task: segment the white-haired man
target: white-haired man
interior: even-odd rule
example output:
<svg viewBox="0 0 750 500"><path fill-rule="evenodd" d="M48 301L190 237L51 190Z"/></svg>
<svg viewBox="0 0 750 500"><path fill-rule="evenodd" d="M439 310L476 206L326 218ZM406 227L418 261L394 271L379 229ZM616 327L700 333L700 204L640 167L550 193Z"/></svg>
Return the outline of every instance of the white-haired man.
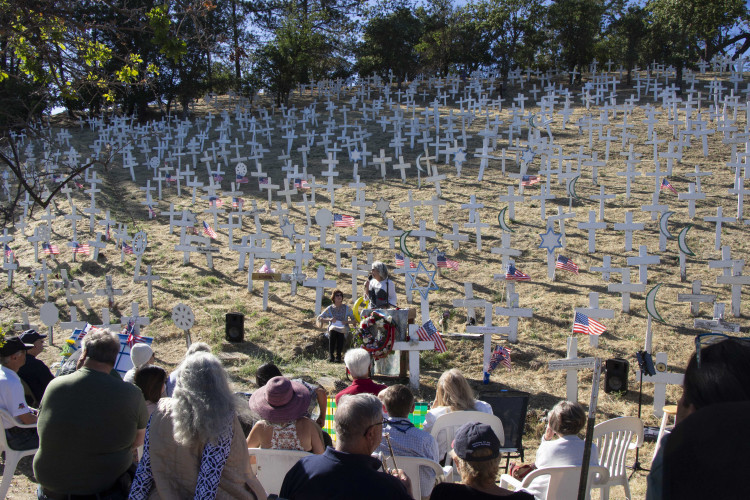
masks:
<svg viewBox="0 0 750 500"><path fill-rule="evenodd" d="M82 356L82 367L72 374L56 378L47 387L40 409L38 426L40 445L33 462L34 475L39 482L38 499L53 500L79 497L102 498L118 498L129 491L131 477L129 471L133 463L133 450L143 444L148 416L144 398L139 388L110 375L120 350L120 344L116 335L103 330L95 330L85 337Z"/></svg>
<svg viewBox="0 0 750 500"><path fill-rule="evenodd" d="M377 396L379 392L387 388L387 386L375 383L371 378L371 359L370 355L365 349L359 348L347 350L344 359L345 365L354 380L350 386L337 393L335 400L337 404L342 396L366 393Z"/></svg>
<svg viewBox="0 0 750 500"><path fill-rule="evenodd" d="M15 450L25 450L37 448L39 443L36 429L18 427L18 422L25 424L32 424L37 422L37 417L27 405L22 384L17 372L26 363L26 352L35 346L26 344L18 337L7 337L0 349L0 408L9 413L12 419L3 416L2 420L8 445Z"/></svg>
<svg viewBox="0 0 750 500"><path fill-rule="evenodd" d="M410 482L403 472L397 469L388 474L379 470L382 466L380 461L370 455L380 445L383 422L382 404L378 398L370 394L360 394L345 396L338 407L334 420L337 437L336 449L328 447L323 454L304 457L291 468L284 479L279 496L289 500L308 500L321 499L332 500L357 498L357 500L410 500Z"/></svg>

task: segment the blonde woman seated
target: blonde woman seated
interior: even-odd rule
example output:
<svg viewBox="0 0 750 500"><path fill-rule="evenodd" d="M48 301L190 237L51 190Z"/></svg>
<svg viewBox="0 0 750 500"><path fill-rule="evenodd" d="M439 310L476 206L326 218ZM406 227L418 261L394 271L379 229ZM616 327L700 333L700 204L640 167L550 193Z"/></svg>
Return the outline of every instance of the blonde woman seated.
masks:
<svg viewBox="0 0 750 500"><path fill-rule="evenodd" d="M584 452L584 441L578 435L584 427L587 420L586 413L582 405L567 401L560 401L551 411L548 417L548 423L541 443L537 451L534 466L526 472L547 467L570 466L581 466ZM549 482L549 476L543 476L533 480L526 490L533 494L538 499L545 499ZM599 465L597 458L599 454L596 445L592 443L590 465Z"/></svg>
<svg viewBox="0 0 750 500"><path fill-rule="evenodd" d="M309 418L304 416L310 403L311 396L309 391L303 384L292 381L281 375L273 378L265 385L253 393L249 402L250 409L262 419L254 425L246 441L248 448L260 448L298 450L321 454L324 449L320 427Z"/></svg>
<svg viewBox="0 0 750 500"><path fill-rule="evenodd" d="M490 500L500 497L504 497L516 500L533 500L533 496L525 491L512 492L497 485L496 480L500 462L500 441L489 425L473 422L469 422L458 428L452 446L452 453L454 462L461 476L461 484L455 483L442 483L435 486L430 497L431 500L450 500L454 499L471 500Z"/></svg>
<svg viewBox="0 0 750 500"><path fill-rule="evenodd" d="M448 413L456 411L479 411L484 413L493 414L491 406L486 402L475 399L473 391L460 371L454 368L442 374L438 381L435 400L426 414L423 428L426 432L431 432L437 418ZM444 458L448 450L448 445L445 434L441 432L437 437L440 460Z"/></svg>

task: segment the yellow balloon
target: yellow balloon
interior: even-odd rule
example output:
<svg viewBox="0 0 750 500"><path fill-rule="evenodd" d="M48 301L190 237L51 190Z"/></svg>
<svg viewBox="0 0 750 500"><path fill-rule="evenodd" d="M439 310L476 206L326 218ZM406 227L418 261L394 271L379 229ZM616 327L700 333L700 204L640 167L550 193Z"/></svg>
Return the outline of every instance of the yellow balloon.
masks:
<svg viewBox="0 0 750 500"><path fill-rule="evenodd" d="M365 300L364 297L359 297L361 298L358 298L354 305L353 310L354 316L358 324L360 321L361 323L360 308L364 303Z"/></svg>

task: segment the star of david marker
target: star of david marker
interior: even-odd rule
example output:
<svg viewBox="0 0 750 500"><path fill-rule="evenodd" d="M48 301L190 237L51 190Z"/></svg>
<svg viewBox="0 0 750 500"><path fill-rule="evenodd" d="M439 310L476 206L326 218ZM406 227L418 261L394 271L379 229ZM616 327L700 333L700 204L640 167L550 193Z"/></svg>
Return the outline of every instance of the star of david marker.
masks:
<svg viewBox="0 0 750 500"><path fill-rule="evenodd" d="M548 227L546 232L540 234L541 242L538 248L543 248L547 249L547 263L548 279L554 279L555 265L554 250L557 248L562 248L561 237L562 239L562 233L555 233L551 227Z"/></svg>

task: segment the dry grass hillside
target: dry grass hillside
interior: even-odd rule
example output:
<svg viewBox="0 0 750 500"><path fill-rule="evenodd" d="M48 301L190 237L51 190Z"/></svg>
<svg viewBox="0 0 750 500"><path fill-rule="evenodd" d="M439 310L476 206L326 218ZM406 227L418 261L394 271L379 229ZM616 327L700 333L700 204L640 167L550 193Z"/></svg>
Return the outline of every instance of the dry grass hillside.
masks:
<svg viewBox="0 0 750 500"><path fill-rule="evenodd" d="M538 248L546 226L540 214L540 183L526 188L511 222L511 246L521 251L515 265L533 279L516 285L520 307L533 309L533 317L518 320L518 344L511 345L513 370L497 367L488 385L482 385L482 342L447 338L446 354L422 353L420 399L431 401L439 374L456 366L471 380L479 396L507 388L531 393L524 446L531 461L543 430L542 414L565 395L565 372L547 370L547 361L564 358L576 307L588 307L590 292L599 293L599 307L614 310L614 319L602 320L608 329L594 349L585 337L579 339L579 356L620 357L630 360L629 393L600 393L596 422L638 412L635 352L644 347L647 318L644 293L632 294L630 313L622 313L620 294L609 292L601 273L591 271L610 255L612 267L623 268L642 244L661 261L649 267L647 290L662 282L655 304L665 323L653 322L653 351L669 354L669 371L682 372L693 349L694 328L689 304L677 302L677 293L689 293L692 280L702 280L702 292L712 294L730 310L731 287L715 283L722 270L708 267L722 256L714 247L715 223L703 221L722 207L726 216L737 215L737 195L729 193L736 177L728 165L733 147L743 151L747 136L746 108L726 108L728 120L719 120L708 110L708 83L715 77L726 82L726 75L699 75L697 87L702 91L702 117L715 132L707 136L708 156L704 156L700 138L693 138L674 165L670 182L679 193L686 193L695 167L713 174L700 182L707 198L697 202L694 219L688 215L688 203L665 189L658 198L674 212L667 225L674 236L691 223L686 242L695 255L687 258L687 281L680 281L678 240L668 240L665 251L659 251L659 223L640 207L651 204L655 177L635 176L628 200L624 178L616 174L626 169L621 139L612 142L608 161L598 168L598 186L592 182L592 168L584 164L572 204L556 175L551 177L552 199L546 200L546 216L557 214L557 206L576 215L565 222L566 246L560 252L581 267L579 275L559 270L554 281L546 276L547 251ZM133 281L135 256L121 257L112 240L96 260L70 254L71 224L61 216L71 211L63 196L53 206L52 240L62 253L48 262L56 275L63 268L89 292L102 288L107 274L124 294L117 296L112 318L128 313L134 300L151 322L142 333L152 337L158 363L172 370L186 351L184 336L171 319L172 308L182 301L196 313L191 340L209 342L229 370L235 389L252 392L255 368L274 359L285 374L317 380L332 394L348 384L342 365L327 363L326 343L314 323L315 289L299 286L293 297L288 283L270 283L267 311L262 311L262 283L256 281L252 294L246 291L247 271L238 270L238 253L228 248L228 231L217 227L219 251L210 270L204 257L194 253L186 266L175 248L180 236L169 233L168 217L159 215L151 221L143 204L148 160L133 137L137 182L133 183L118 154L107 168L96 167L103 180L96 204L118 222L127 223L131 235L140 229L149 235L142 263L162 278L153 286L153 308L147 308L147 286ZM515 159L505 161L506 175L501 172L500 152L507 147L512 100L520 91L527 95L526 112L540 113L531 92L533 81L521 88L505 88L503 109L480 113L467 127L469 155L460 176L442 154L436 164L444 176L438 224L434 224L431 206L417 206L411 219L409 209L398 207L411 195L414 200L429 200L436 194L433 183L418 185L415 162L421 148L404 147L404 161L412 164L405 183L391 166L384 181L376 165L358 166L366 201L388 200L394 229L419 230L419 220L438 235L426 242L460 263L459 270L443 270L435 280L440 289L429 293L430 315L434 322L464 294L464 283L473 283L474 296L498 306L504 303L504 285L492 276L503 271L500 257L489 250L502 245L498 214L508 204L498 201L519 180L508 175L520 171ZM601 162L607 145L596 129L591 137L575 123L586 115L610 117L602 132L620 138L624 114L622 106L636 91L618 84L615 107L583 106L576 87L566 129L559 113L564 99L559 99L549 129L565 156L596 151ZM0 322L4 327L20 320L22 310L37 324L44 293L31 294L25 278L40 266L19 232L8 226L20 267L12 288L4 288L0 302ZM659 113L654 127L659 139L672 142L674 129L685 130L684 104L678 106L680 124L671 123L668 108L646 95L627 116L633 151L641 156L636 171L645 173L654 171L653 148L647 141L646 110L651 106ZM392 127L362 118L361 105L351 106L355 91L347 88L334 98L333 120L340 126L344 121L341 106L347 106L346 120L368 132L367 149L376 157L383 148L391 156ZM341 251L341 267L351 267L352 255L362 264L369 256L393 266L395 250L377 232L387 228L379 213L370 206L362 230L372 241ZM352 165L345 150L338 154L338 188L333 209L327 191L316 190L316 208L355 216L359 227L359 209L353 208ZM276 159L286 150L281 112L262 96L253 105L272 111L272 143L259 136L268 151L260 162L275 184L282 184L282 161ZM351 277L336 270L335 253L313 241L304 271L311 278L319 267L350 297ZM612 196L604 205L606 228L597 232L595 253L587 253L587 231L577 228L600 203L589 198L599 194L599 184ZM157 214L171 207L191 209L213 226L206 201L193 203L186 188L180 198L170 185L156 204ZM500 119L500 136L482 181L478 183L479 159L473 155L481 146L487 119ZM723 223L721 245L730 245L732 258L744 258L750 246L747 229L742 220ZM238 100L225 96L195 108L196 117L215 116L206 146L220 137L216 127L224 110L231 118ZM273 236L273 250L283 255L294 251L281 232L279 219L267 210L260 216L263 231ZM30 461L24 461L17 471L9 498L34 498ZM245 340L236 344L224 341L224 318L227 311L245 314ZM90 127L58 122L55 127L69 127L73 145L85 156L97 135ZM329 116L325 98L306 94L290 99L300 117L302 109L317 101L319 134ZM624 222L626 210L646 227L633 235L633 251L624 251L624 232L614 230L614 224ZM470 197L475 197L480 221L489 225L481 231L481 250L477 250L476 231L466 227ZM270 209L266 195L253 179L241 187L246 205L256 199L259 208ZM305 233L305 211L278 198L297 234ZM91 323L99 323L106 298L94 297L91 311L78 302L79 315ZM654 386L643 384L643 418L646 425L659 426L652 412ZM314 147L308 157L308 174L323 182L322 147ZM57 326L55 341L41 356L47 362L59 361L62 341L71 334ZM443 121L451 114L460 131L459 104L450 98L438 109ZM64 291L55 289L50 295L65 322L70 317ZM456 308L447 330L464 332L467 309ZM443 237L455 225L470 238L457 249ZM579 372L580 401L588 404L592 372ZM630 481L636 498L645 496L645 472L638 471ZM328 228L328 243L356 234L357 228ZM405 303L403 274L396 277L399 305L419 308L418 293L413 304ZM256 230L251 217L246 217L243 229L234 231L234 242ZM747 327L749 290L742 289L742 316L735 320ZM77 189L72 197L79 212L89 204L88 195ZM30 236L44 211L34 210L24 235ZM278 272L291 272L292 261L277 259L271 263ZM678 386L667 387L667 404L674 404L681 394ZM647 467L654 445L648 442L641 451L641 462ZM434 90L426 99L417 95L417 118L434 96ZM426 264L426 257L413 237L408 248ZM292 148L292 162L302 167L298 138ZM83 240L90 239L86 218L77 225ZM532 175L543 166L539 154L528 166ZM221 185L226 191L234 175L232 163ZM711 319L712 307L702 303L699 317ZM202 130L192 122L185 143ZM204 165L197 165L198 179L208 182ZM493 317L493 326L508 325L507 317ZM231 140L249 141L234 127ZM320 234L313 216L309 234ZM637 267L631 267L630 279L638 282ZM526 145L528 126L522 127L522 146ZM225 208L231 210L231 197L224 195ZM370 100L383 93L373 86ZM612 274L610 283L619 282L621 274ZM659 144L659 153L667 152L666 142ZM564 161L577 167L577 159L570 157ZM612 498L622 498L622 489L616 489ZM191 163L191 155L184 155L181 164ZM159 133L150 131L152 147ZM393 116L387 105L381 116ZM418 90L431 92L424 81ZM407 120L412 112L401 106ZM492 344L508 344L497 337Z"/></svg>

